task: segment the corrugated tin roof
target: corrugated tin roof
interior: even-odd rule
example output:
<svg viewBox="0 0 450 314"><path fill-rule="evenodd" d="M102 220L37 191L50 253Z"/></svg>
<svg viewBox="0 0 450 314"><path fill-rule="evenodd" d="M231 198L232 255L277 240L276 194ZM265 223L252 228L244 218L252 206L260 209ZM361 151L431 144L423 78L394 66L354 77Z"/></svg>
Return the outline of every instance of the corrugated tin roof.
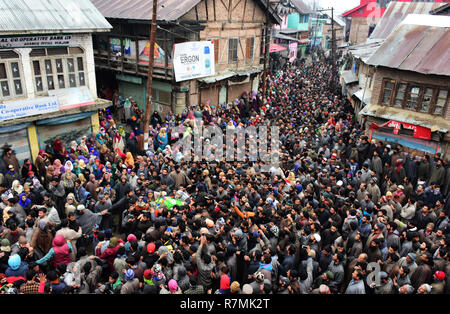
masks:
<svg viewBox="0 0 450 314"><path fill-rule="evenodd" d="M444 11L448 11L450 8L450 3L448 3L430 11L429 13L433 15L445 14L446 12Z"/></svg>
<svg viewBox="0 0 450 314"><path fill-rule="evenodd" d="M356 97L359 99L364 103L366 104L370 104L370 100L372 95L372 90L368 89L361 89L359 90L352 95Z"/></svg>
<svg viewBox="0 0 450 314"><path fill-rule="evenodd" d="M301 0L290 0L291 2L298 11L303 14L309 14L313 13L312 9L303 1Z"/></svg>
<svg viewBox="0 0 450 314"><path fill-rule="evenodd" d="M284 39L282 40L287 40L295 42L297 42L301 41L293 37L281 34L282 33L278 32L274 35L275 38Z"/></svg>
<svg viewBox="0 0 450 314"><path fill-rule="evenodd" d="M388 36L403 19L409 14L429 14L430 11L442 5L442 3L426 2L398 2L394 1L389 3L389 5L382 17L378 22L370 37L370 38L383 39L387 38Z"/></svg>
<svg viewBox="0 0 450 314"><path fill-rule="evenodd" d="M434 116L431 119L429 114L387 106L375 105L369 105L360 110L359 114L364 115L381 118L389 120L394 120L407 123L419 125L425 127L430 128L432 132L438 131L445 133L450 130L450 122L443 117L438 116Z"/></svg>
<svg viewBox="0 0 450 314"><path fill-rule="evenodd" d="M65 33L99 31L109 31L112 27L92 3L88 0L0 0L0 35L6 35L24 33Z"/></svg>
<svg viewBox="0 0 450 314"><path fill-rule="evenodd" d="M377 66L381 66L426 74L450 76L450 36L449 27L440 27L423 25L407 24L402 23L389 35L379 49L367 60L367 64ZM450 22L450 17L446 16L439 16L443 18Z"/></svg>
<svg viewBox="0 0 450 314"><path fill-rule="evenodd" d="M296 29L286 28L288 29L283 29L279 30L279 32L285 34L290 34L297 33L306 32L303 30Z"/></svg>
<svg viewBox="0 0 450 314"><path fill-rule="evenodd" d="M351 46L348 48L350 53L356 58L361 59L361 61L366 62L378 49L381 45L383 41L379 40L374 40L368 39L366 42L358 45Z"/></svg>
<svg viewBox="0 0 450 314"><path fill-rule="evenodd" d="M350 84L358 81L359 80L357 75L351 70L346 70L341 72L341 75L343 79L346 84Z"/></svg>
<svg viewBox="0 0 450 314"><path fill-rule="evenodd" d="M143 20L152 20L153 4L153 0L91 0L92 2L103 15L108 18ZM187 13L203 0L158 0L157 16L157 20L162 21L175 21ZM278 23L281 23L281 18L275 14L272 7L270 16ZM266 8L266 1L254 0L262 7Z"/></svg>
<svg viewBox="0 0 450 314"><path fill-rule="evenodd" d="M147 20L152 20L153 4L153 0L91 0L92 2L103 15L108 18L130 19ZM157 16L157 20L173 21L181 17L197 5L197 4L203 0L158 0Z"/></svg>

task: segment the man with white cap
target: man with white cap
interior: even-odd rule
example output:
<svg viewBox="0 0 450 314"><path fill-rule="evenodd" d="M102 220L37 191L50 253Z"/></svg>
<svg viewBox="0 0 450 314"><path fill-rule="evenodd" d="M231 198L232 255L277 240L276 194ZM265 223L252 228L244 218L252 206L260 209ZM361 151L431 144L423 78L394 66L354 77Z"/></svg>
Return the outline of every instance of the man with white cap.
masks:
<svg viewBox="0 0 450 314"><path fill-rule="evenodd" d="M431 285L427 284L423 284L421 285L420 285L417 291L417 294L430 294L432 292L432 288Z"/></svg>

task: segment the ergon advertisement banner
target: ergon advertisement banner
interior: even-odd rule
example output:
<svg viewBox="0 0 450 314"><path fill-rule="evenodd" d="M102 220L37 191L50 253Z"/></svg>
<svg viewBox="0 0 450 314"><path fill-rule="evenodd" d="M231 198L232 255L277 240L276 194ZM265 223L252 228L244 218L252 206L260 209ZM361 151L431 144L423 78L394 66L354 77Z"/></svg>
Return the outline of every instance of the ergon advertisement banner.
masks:
<svg viewBox="0 0 450 314"><path fill-rule="evenodd" d="M173 63L176 82L182 81L215 75L214 45L213 41L196 41L194 42L187 42L174 45L174 52Z"/></svg>
<svg viewBox="0 0 450 314"><path fill-rule="evenodd" d="M12 119L20 118L28 116L38 115L48 113L55 112L59 110L59 105L57 97L45 97L33 99L17 101L5 103L0 104L0 121Z"/></svg>

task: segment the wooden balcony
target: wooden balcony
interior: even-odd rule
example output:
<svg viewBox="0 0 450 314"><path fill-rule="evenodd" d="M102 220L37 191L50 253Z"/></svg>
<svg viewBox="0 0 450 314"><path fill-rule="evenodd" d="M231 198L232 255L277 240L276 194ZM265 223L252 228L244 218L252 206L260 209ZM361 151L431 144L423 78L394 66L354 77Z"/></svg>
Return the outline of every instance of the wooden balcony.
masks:
<svg viewBox="0 0 450 314"><path fill-rule="evenodd" d="M140 56L144 44L149 38L138 36L128 36L124 35L108 34L102 38L94 37L94 59L96 68L110 70L125 74L140 76L147 76L148 72L148 57L144 57ZM161 48L164 52L164 57L155 60L153 70L153 77L166 80L173 80L174 74L172 63L168 56L168 47L172 47L167 43L170 39L166 37L157 39L161 44ZM124 40L128 40L131 44L128 48L133 47L132 53L125 53ZM117 52L113 52L111 48L111 38L117 41Z"/></svg>

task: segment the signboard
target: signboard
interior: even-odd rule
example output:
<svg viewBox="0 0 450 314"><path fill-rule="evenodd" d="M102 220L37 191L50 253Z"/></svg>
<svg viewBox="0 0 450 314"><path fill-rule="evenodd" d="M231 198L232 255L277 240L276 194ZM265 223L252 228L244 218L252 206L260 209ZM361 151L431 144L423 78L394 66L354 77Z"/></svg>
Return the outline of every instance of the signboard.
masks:
<svg viewBox="0 0 450 314"><path fill-rule="evenodd" d="M414 132L413 137L426 140L430 140L431 138L431 129L424 127L407 123L397 121L393 120L391 120L379 126L374 123L373 122L369 129L377 129L383 127L385 127L394 128L393 133L394 134L398 134L399 131L402 126L404 129L413 130Z"/></svg>
<svg viewBox="0 0 450 314"><path fill-rule="evenodd" d="M0 48L10 48L33 47L40 47L65 46L74 45L75 43L72 35L59 35L47 35L25 36L20 36L0 37Z"/></svg>
<svg viewBox="0 0 450 314"><path fill-rule="evenodd" d="M59 109L62 110L70 109L90 105L96 103L90 91L86 86L81 86L83 87L70 88L54 90L49 90L48 92L50 96L56 96L60 105L59 104Z"/></svg>
<svg viewBox="0 0 450 314"><path fill-rule="evenodd" d="M27 100L17 101L5 103L0 104L0 121L12 119L20 118L28 116L38 115L48 113L55 112L59 110L59 105L57 97L46 97L42 98L39 98Z"/></svg>
<svg viewBox="0 0 450 314"><path fill-rule="evenodd" d="M298 43L296 42L291 42L289 45L289 62L293 63L292 62L297 58L297 53Z"/></svg>
<svg viewBox="0 0 450 314"><path fill-rule="evenodd" d="M187 80L204 77L215 75L214 45L213 41L195 41L193 42L187 42L174 45L174 52L173 63L175 75L176 82Z"/></svg>

